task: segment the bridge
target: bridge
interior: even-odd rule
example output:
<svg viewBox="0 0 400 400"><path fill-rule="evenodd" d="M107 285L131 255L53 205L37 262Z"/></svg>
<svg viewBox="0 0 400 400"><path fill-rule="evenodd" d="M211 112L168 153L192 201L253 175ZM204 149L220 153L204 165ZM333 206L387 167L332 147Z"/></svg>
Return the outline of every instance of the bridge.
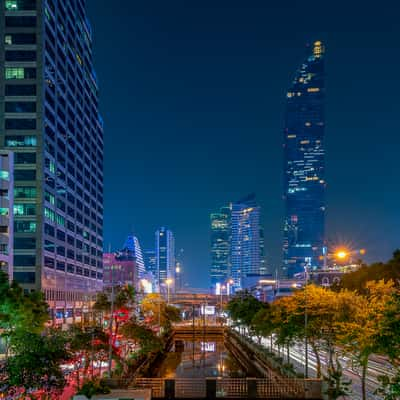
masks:
<svg viewBox="0 0 400 400"><path fill-rule="evenodd" d="M229 295L202 294L184 293L176 292L178 293L171 294L169 298L171 304L186 305L205 305L216 306L222 303L227 303L229 299Z"/></svg>

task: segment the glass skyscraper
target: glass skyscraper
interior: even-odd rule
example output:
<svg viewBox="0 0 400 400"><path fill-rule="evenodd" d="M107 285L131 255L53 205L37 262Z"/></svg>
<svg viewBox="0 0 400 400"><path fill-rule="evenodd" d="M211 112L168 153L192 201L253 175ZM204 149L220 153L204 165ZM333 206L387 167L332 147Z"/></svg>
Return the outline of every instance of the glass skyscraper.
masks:
<svg viewBox="0 0 400 400"><path fill-rule="evenodd" d="M211 232L211 260L210 273L211 285L214 289L217 284L224 284L229 277L230 271L230 256L231 234L231 206L223 207L218 212L210 214Z"/></svg>
<svg viewBox="0 0 400 400"><path fill-rule="evenodd" d="M256 202L255 195L252 194L232 204L231 225L232 236L231 237L231 251L230 255L231 269L231 277L234 282L234 289L238 290L243 288L243 279L250 275L263 275L265 266L263 262L264 248L264 243L263 230L261 229L260 218L261 209Z"/></svg>
<svg viewBox="0 0 400 400"><path fill-rule="evenodd" d="M156 239L156 254L157 276L157 282L159 287L165 285L165 281L170 278L173 279L174 277L175 265L175 243L174 236L171 230L164 227L162 227L158 230L157 230L155 235Z"/></svg>
<svg viewBox="0 0 400 400"><path fill-rule="evenodd" d="M102 288L103 270L102 260L103 246L103 125L98 106L98 85L92 57L92 29L86 16L84 0L4 0L0 9L0 34L2 41L0 48L0 58L3 71L0 78L0 148L14 151L14 278L28 290L43 290L55 318L78 317L87 307L86 302L94 293Z"/></svg>
<svg viewBox="0 0 400 400"><path fill-rule="evenodd" d="M283 268L282 275L291 277L296 273L304 271L305 266L314 269L320 267L324 248L325 202L325 163L324 140L325 119L324 112L325 99L324 68L324 46L320 41L316 41L313 45L309 47L307 56L296 73L292 84L287 93L284 138L284 194L285 208L283 258Z"/></svg>

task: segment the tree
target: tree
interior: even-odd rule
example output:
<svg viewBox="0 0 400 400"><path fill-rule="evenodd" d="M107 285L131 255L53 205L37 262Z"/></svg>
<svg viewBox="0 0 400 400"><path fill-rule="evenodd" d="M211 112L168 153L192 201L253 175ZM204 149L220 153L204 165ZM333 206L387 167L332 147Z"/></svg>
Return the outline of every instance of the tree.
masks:
<svg viewBox="0 0 400 400"><path fill-rule="evenodd" d="M107 292L103 291L104 292L98 292L96 296L96 300L93 306L93 310L98 313L100 314L100 325L103 326L104 317L105 315L110 313L111 311L111 302L109 298L109 294Z"/></svg>
<svg viewBox="0 0 400 400"><path fill-rule="evenodd" d="M78 325L73 325L67 333L67 346L71 354L71 358L75 363L77 374L77 387L79 390L80 384L80 369L83 368L83 380L87 375L88 370L91 364L92 366L92 377L93 379L94 365L94 361L99 361L99 374L101 377L101 362L107 359L107 353L109 340L109 336L99 327L96 326L82 327Z"/></svg>
<svg viewBox="0 0 400 400"><path fill-rule="evenodd" d="M78 390L77 394L86 396L89 399L98 394L107 394L111 392L110 390L105 384L102 380L94 379L91 380L86 382L82 385L82 387Z"/></svg>
<svg viewBox="0 0 400 400"><path fill-rule="evenodd" d="M66 338L64 334L59 331L53 330L44 335L25 331L17 331L11 338L11 349L14 355L8 359L5 366L5 370L7 378L7 384L9 388L15 386L24 388L28 391L34 391L39 389L48 396L60 395L66 383L66 381L61 370L60 365L69 359L70 355L66 349Z"/></svg>
<svg viewBox="0 0 400 400"><path fill-rule="evenodd" d="M298 341L306 340L314 354L317 365L317 377L322 378L321 355L323 351L327 353L327 373L325 379L328 383L328 394L330 399L334 399L340 396L340 393L348 391L349 382L344 382L342 369L338 359L338 354L336 346L338 339L338 324L351 320L354 299L353 294L347 291L336 293L330 290L312 285L309 285L302 290L297 291L293 296L280 299L273 304L273 320L277 343L287 347ZM307 325L305 316L307 312Z"/></svg>
<svg viewBox="0 0 400 400"><path fill-rule="evenodd" d="M180 313L179 309L170 305L167 305L164 299L160 294L154 293L150 293L142 300L141 305L141 310L146 319L148 324L153 327L160 326L163 330L168 332L171 327L171 323L175 322L179 322L181 320Z"/></svg>
<svg viewBox="0 0 400 400"><path fill-rule="evenodd" d="M377 394L381 395L386 400L392 400L400 398L400 293L397 289L392 295L390 299L386 302L381 323L380 334L378 338L381 353L387 355L396 372L394 377L390 377L385 375L377 378L381 382L381 387L377 389Z"/></svg>
<svg viewBox="0 0 400 400"><path fill-rule="evenodd" d="M264 308L265 304L260 301L256 298L248 291L243 291L238 293L228 302L227 306L227 310L230 316L235 323L240 326L246 326L251 329L253 328L252 323L254 317L260 309Z"/></svg>
<svg viewBox="0 0 400 400"><path fill-rule="evenodd" d="M8 355L8 349L10 341L15 332L25 330L34 333L39 333L43 331L45 324L49 320L48 307L41 292L33 292L25 293L21 287L15 282L9 283L8 275L0 270L0 325L1 335L5 342L6 348L6 355Z"/></svg>
<svg viewBox="0 0 400 400"><path fill-rule="evenodd" d="M343 275L340 283L337 287L341 288L356 291L360 294L366 294L366 286L367 282L384 280L385 282L392 281L395 287L400 288L400 250L396 250L393 254L392 258L386 263L376 263L369 266L365 265L353 272Z"/></svg>
<svg viewBox="0 0 400 400"><path fill-rule="evenodd" d="M366 400L366 380L369 360L371 355L382 351L381 332L385 319L386 306L393 296L395 289L392 281L386 282L382 280L377 282L373 281L366 283L366 296L356 295L353 296L353 309L352 318L339 324L340 330L338 337L340 343L345 351L361 369L362 399Z"/></svg>
<svg viewBox="0 0 400 400"><path fill-rule="evenodd" d="M121 332L124 336L126 338L134 341L139 348L137 353L144 355L153 352L162 350L162 344L160 338L155 335L153 331L149 328L142 324L138 324L135 320L130 320L121 327Z"/></svg>

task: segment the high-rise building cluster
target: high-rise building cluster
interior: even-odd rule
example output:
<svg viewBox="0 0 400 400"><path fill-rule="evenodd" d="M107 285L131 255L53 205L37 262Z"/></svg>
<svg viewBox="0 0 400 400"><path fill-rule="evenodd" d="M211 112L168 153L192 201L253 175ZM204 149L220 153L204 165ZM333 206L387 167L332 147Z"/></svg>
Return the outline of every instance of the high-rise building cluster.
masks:
<svg viewBox="0 0 400 400"><path fill-rule="evenodd" d="M217 289L224 285L230 284L233 290L239 290L247 287L254 278L258 279L266 273L264 253L264 237L263 230L260 219L260 207L256 202L255 195L252 194L240 200L223 207L217 213L212 213L210 217L211 223L211 265L210 269L211 283L212 287Z"/></svg>
<svg viewBox="0 0 400 400"><path fill-rule="evenodd" d="M8 232L2 232L2 241L14 234L12 250L8 244L8 255L12 255L12 277L27 290L43 290L54 318L69 316L79 317L87 306L86 301L103 287L103 123L99 112L97 80L92 57L92 30L85 12L85 0L5 0L0 8L0 33L2 40L0 47L0 59L3 70L0 77L0 149L13 152L14 167L9 176L8 190L14 194L13 213L9 212L8 217L13 226L8 225ZM2 167L1 176L8 169Z"/></svg>
<svg viewBox="0 0 400 400"><path fill-rule="evenodd" d="M136 236L130 235L125 242L121 250L104 254L104 283L105 287L117 286L127 284L133 285L139 291L150 291L163 293L167 291L167 286L170 285L170 289L180 290L183 284L183 251L182 249L175 255L175 240L173 232L169 229L165 227L161 227L155 233L154 248L149 248L142 251L139 240Z"/></svg>
<svg viewBox="0 0 400 400"><path fill-rule="evenodd" d="M99 109L99 89L93 64L92 30L85 12L85 0L5 0L0 8L0 59L3 71L0 77L0 268L27 290L43 290L54 320L70 317L77 321L88 309L88 304L104 286L129 283L136 286L150 282L153 290L163 292L171 284L175 290L183 289L184 251L176 251L174 234L169 228L161 227L155 231L154 247L142 250L138 238L132 234L117 252L103 254L103 124ZM324 139L325 120L324 45L317 40L308 50L307 56L300 66L287 93L284 135L284 196L285 208L282 275L291 277L307 268L320 268L326 252L324 231L325 221L325 162ZM211 283L214 288L228 283L235 290L246 288L253 280L266 275L264 233L260 220L261 210L253 194L222 207L211 215Z"/></svg>
<svg viewBox="0 0 400 400"><path fill-rule="evenodd" d="M284 223L283 258L280 270L280 276L290 278L299 273L321 268L327 252L325 240L325 191L326 187L325 174L325 157L324 142L325 116L324 112L325 100L324 46L321 41L317 41L307 48L307 55L294 77L292 84L287 92L284 135L284 197L285 212ZM246 288L251 283L255 283L254 279L267 274L264 255L264 233L260 223L260 207L256 204L254 195L221 208L218 212L211 213L211 258L210 275L212 288L219 287L229 280L233 282L235 290Z"/></svg>

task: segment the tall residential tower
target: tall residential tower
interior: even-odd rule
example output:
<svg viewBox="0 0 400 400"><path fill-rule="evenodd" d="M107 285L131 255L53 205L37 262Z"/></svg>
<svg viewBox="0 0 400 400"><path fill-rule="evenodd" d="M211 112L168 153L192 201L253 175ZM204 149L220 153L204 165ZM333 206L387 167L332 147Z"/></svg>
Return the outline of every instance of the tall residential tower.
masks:
<svg viewBox="0 0 400 400"><path fill-rule="evenodd" d="M92 47L92 31L85 12L85 0L4 0L0 9L0 64L3 70L0 76L0 148L14 151L14 278L28 290L34 289L43 291L54 315L58 318L68 316L79 316L85 308L84 301L102 288L103 270L102 260L103 246L103 125L98 106L98 84L93 66Z"/></svg>
<svg viewBox="0 0 400 400"><path fill-rule="evenodd" d="M306 266L313 269L320 267L324 248L325 200L325 163L324 140L325 119L324 112L325 99L324 68L324 46L320 41L316 41L313 45L308 48L308 55L296 73L292 84L287 93L284 138L284 194L285 208L283 258L283 268L282 275L291 277L294 273L302 272Z"/></svg>

